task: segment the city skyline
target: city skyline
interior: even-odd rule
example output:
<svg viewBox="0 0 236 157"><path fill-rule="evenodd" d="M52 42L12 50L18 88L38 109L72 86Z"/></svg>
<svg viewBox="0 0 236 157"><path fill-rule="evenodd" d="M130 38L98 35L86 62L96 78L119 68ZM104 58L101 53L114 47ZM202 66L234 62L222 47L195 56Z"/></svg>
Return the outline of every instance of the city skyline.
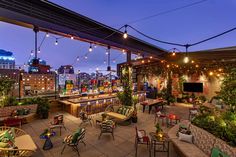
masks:
<svg viewBox="0 0 236 157"><path fill-rule="evenodd" d="M169 41L183 43L192 43L224 31L233 27L236 25L236 23L233 19L236 12L236 3L232 0L225 2L217 0L207 0L197 5L170 13L162 15L134 23L132 21L161 12L183 6L196 1L177 1L173 2L160 0L155 2L151 0L146 3L138 1L132 9L133 4L131 1L127 2L122 1L111 3L104 1L94 2L96 1L87 1L85 2L73 0L69 2L54 0L51 2L53 2L78 13L105 24L117 28L127 23L144 32L156 38ZM98 67L105 70L107 65L103 63L106 58L105 51L106 47L98 47L91 52L88 56L88 59L83 59L78 62L76 60L77 56L82 56L88 52L89 43L72 40L68 38L59 40L57 46L54 45L55 39L50 37L46 39L41 48L41 53L39 54L39 58L46 60L48 64L52 66L53 69L57 69L62 65L72 64L76 70L92 73ZM13 52L16 59L16 64L22 64L27 63L34 46L34 35L33 30L1 22L0 25L0 33L5 35L0 37L0 49ZM232 46L236 45L234 40L236 32L231 33L221 37L189 49L192 51L222 47ZM117 58L115 63L111 61L113 70L116 68L116 63L123 62L125 61L125 55L115 50L111 50L111 59ZM141 39L156 45L167 50L173 48L173 46L165 45L151 41L137 34L129 29L128 33ZM39 32L39 44L45 34L44 32ZM125 4L127 7L123 8L121 7ZM176 47L182 51L184 51L182 48ZM219 11L224 9L224 13ZM114 16L117 20L112 20Z"/></svg>

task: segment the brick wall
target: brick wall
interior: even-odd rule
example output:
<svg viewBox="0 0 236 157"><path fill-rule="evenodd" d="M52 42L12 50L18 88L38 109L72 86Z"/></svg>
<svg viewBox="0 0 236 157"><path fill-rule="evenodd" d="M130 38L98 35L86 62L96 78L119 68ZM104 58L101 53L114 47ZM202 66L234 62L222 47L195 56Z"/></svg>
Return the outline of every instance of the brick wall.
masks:
<svg viewBox="0 0 236 157"><path fill-rule="evenodd" d="M13 110L21 109L25 108L26 109L30 109L31 114L32 113L36 112L37 108L37 104L32 104L34 105L29 105L15 106L4 107L0 108L0 117L6 117L10 116Z"/></svg>

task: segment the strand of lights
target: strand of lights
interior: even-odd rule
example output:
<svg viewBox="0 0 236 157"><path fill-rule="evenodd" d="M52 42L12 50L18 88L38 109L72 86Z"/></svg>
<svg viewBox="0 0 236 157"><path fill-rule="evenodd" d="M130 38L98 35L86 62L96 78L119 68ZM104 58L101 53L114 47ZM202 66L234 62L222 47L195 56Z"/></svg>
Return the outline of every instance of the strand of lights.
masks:
<svg viewBox="0 0 236 157"><path fill-rule="evenodd" d="M46 36L46 37L50 37L50 35L47 31Z"/></svg>
<svg viewBox="0 0 236 157"><path fill-rule="evenodd" d="M38 53L41 53L40 46L38 49Z"/></svg>
<svg viewBox="0 0 236 157"><path fill-rule="evenodd" d="M74 37L72 36L69 38L72 40L74 40Z"/></svg>

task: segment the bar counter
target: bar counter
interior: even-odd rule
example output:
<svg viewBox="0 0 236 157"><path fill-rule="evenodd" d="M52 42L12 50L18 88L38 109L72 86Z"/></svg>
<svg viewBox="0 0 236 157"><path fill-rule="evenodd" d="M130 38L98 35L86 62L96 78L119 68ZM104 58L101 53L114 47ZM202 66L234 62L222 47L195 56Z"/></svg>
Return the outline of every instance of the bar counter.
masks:
<svg viewBox="0 0 236 157"><path fill-rule="evenodd" d="M111 94L96 94L85 96L74 95L70 96L63 97L62 100L58 101L62 104L63 108L63 110L71 114L76 117L78 117L80 112L82 109L86 111L89 114L93 114L105 111L106 107L112 104L118 104L119 102L116 92ZM145 101L146 97L146 96L145 92L140 91L133 94L138 96L138 101L140 102Z"/></svg>

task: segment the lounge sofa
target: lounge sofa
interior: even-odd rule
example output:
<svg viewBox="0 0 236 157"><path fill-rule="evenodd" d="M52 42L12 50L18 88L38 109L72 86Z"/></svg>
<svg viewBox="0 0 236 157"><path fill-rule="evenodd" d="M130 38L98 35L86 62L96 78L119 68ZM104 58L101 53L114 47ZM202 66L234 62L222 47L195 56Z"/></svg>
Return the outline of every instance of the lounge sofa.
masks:
<svg viewBox="0 0 236 157"><path fill-rule="evenodd" d="M22 130L18 128L14 128L15 135L14 144L16 146L13 150L13 148L1 148L0 146L0 155L1 157L14 156L23 157L27 157L31 156L36 152L37 148L36 144L35 144L30 135L29 135L25 132ZM7 130L12 129L9 127L0 127L0 133L2 133Z"/></svg>
<svg viewBox="0 0 236 157"><path fill-rule="evenodd" d="M168 135L173 144L173 146L180 157L207 157L211 156L211 153L213 148L217 148L222 152L230 157L236 157L236 149L231 147L225 143L225 142L211 134L204 130L194 125L190 124L190 122L188 121L184 121L179 124L173 127L168 131ZM193 136L193 144L179 140L177 136L177 133L181 124L188 126Z"/></svg>
<svg viewBox="0 0 236 157"><path fill-rule="evenodd" d="M130 119L134 111L134 107L130 106L126 106L120 105L119 106L115 105L111 105L107 107L104 114L107 116L111 117L109 118L113 118L116 120L114 121L121 122L122 122Z"/></svg>

